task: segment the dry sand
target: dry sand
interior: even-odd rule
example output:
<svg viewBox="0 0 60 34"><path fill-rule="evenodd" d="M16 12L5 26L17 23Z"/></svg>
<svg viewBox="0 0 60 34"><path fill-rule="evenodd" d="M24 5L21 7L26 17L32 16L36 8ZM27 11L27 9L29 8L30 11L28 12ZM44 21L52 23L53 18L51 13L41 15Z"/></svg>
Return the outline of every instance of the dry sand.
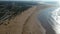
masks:
<svg viewBox="0 0 60 34"><path fill-rule="evenodd" d="M38 9L37 8L39 7L36 6L32 6L34 7L30 8L27 10L23 12L19 15L17 15L13 20L12 18L11 20L7 22L6 21L7 25L1 25L0 28L0 34L45 34L45 29L44 29L36 18L37 13L36 15L36 13Z"/></svg>

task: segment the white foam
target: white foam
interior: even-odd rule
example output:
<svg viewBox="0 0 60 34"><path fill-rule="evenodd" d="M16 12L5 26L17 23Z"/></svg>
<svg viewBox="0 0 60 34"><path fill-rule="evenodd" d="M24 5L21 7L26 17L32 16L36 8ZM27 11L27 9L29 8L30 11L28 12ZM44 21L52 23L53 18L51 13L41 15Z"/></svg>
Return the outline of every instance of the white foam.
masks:
<svg viewBox="0 0 60 34"><path fill-rule="evenodd" d="M60 7L58 8L52 12L52 18L57 22L54 22L53 30L54 29L56 33L56 34L60 34Z"/></svg>

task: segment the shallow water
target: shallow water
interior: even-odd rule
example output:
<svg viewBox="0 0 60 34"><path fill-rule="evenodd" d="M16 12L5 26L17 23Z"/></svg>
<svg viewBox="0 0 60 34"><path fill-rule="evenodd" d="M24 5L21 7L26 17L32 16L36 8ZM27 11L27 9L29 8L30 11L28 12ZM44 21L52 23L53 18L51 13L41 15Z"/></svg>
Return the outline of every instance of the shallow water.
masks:
<svg viewBox="0 0 60 34"><path fill-rule="evenodd" d="M60 14L59 11L60 9L58 10L59 7L51 7L51 8L48 8L44 10L39 12L38 19L40 21L43 27L46 29L46 34L60 34L60 32L57 32L57 31L60 31L60 25L59 25L60 23L56 22L56 20L54 18L56 16L56 18L58 18L59 19L60 17L58 18L58 16L55 13L53 14L52 12L57 12L57 11L54 10L58 10L58 13L57 14L59 13ZM52 17L52 16L54 16ZM55 15L54 14L55 14ZM60 21L60 20L59 21ZM58 23L58 24L57 23ZM58 26L58 27L57 27Z"/></svg>

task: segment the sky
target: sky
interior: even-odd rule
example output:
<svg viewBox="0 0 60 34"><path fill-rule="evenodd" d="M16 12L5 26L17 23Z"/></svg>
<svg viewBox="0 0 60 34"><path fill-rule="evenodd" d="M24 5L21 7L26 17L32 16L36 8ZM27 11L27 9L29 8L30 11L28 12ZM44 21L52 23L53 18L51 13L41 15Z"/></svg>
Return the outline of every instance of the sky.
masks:
<svg viewBox="0 0 60 34"><path fill-rule="evenodd" d="M1 1L59 1L57 0L0 0Z"/></svg>

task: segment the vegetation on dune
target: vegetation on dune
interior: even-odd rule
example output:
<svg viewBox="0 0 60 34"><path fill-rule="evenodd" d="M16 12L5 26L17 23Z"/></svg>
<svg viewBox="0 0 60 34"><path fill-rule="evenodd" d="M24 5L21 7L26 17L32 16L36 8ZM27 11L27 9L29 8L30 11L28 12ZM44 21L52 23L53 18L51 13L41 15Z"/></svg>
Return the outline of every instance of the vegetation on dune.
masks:
<svg viewBox="0 0 60 34"><path fill-rule="evenodd" d="M16 2L10 1L1 1L0 4L0 21L5 21L6 19L10 19L13 15L16 16L18 14L22 14L20 13L25 11L23 10L26 10L34 5L36 5L36 3L26 2L18 2L14 1Z"/></svg>

